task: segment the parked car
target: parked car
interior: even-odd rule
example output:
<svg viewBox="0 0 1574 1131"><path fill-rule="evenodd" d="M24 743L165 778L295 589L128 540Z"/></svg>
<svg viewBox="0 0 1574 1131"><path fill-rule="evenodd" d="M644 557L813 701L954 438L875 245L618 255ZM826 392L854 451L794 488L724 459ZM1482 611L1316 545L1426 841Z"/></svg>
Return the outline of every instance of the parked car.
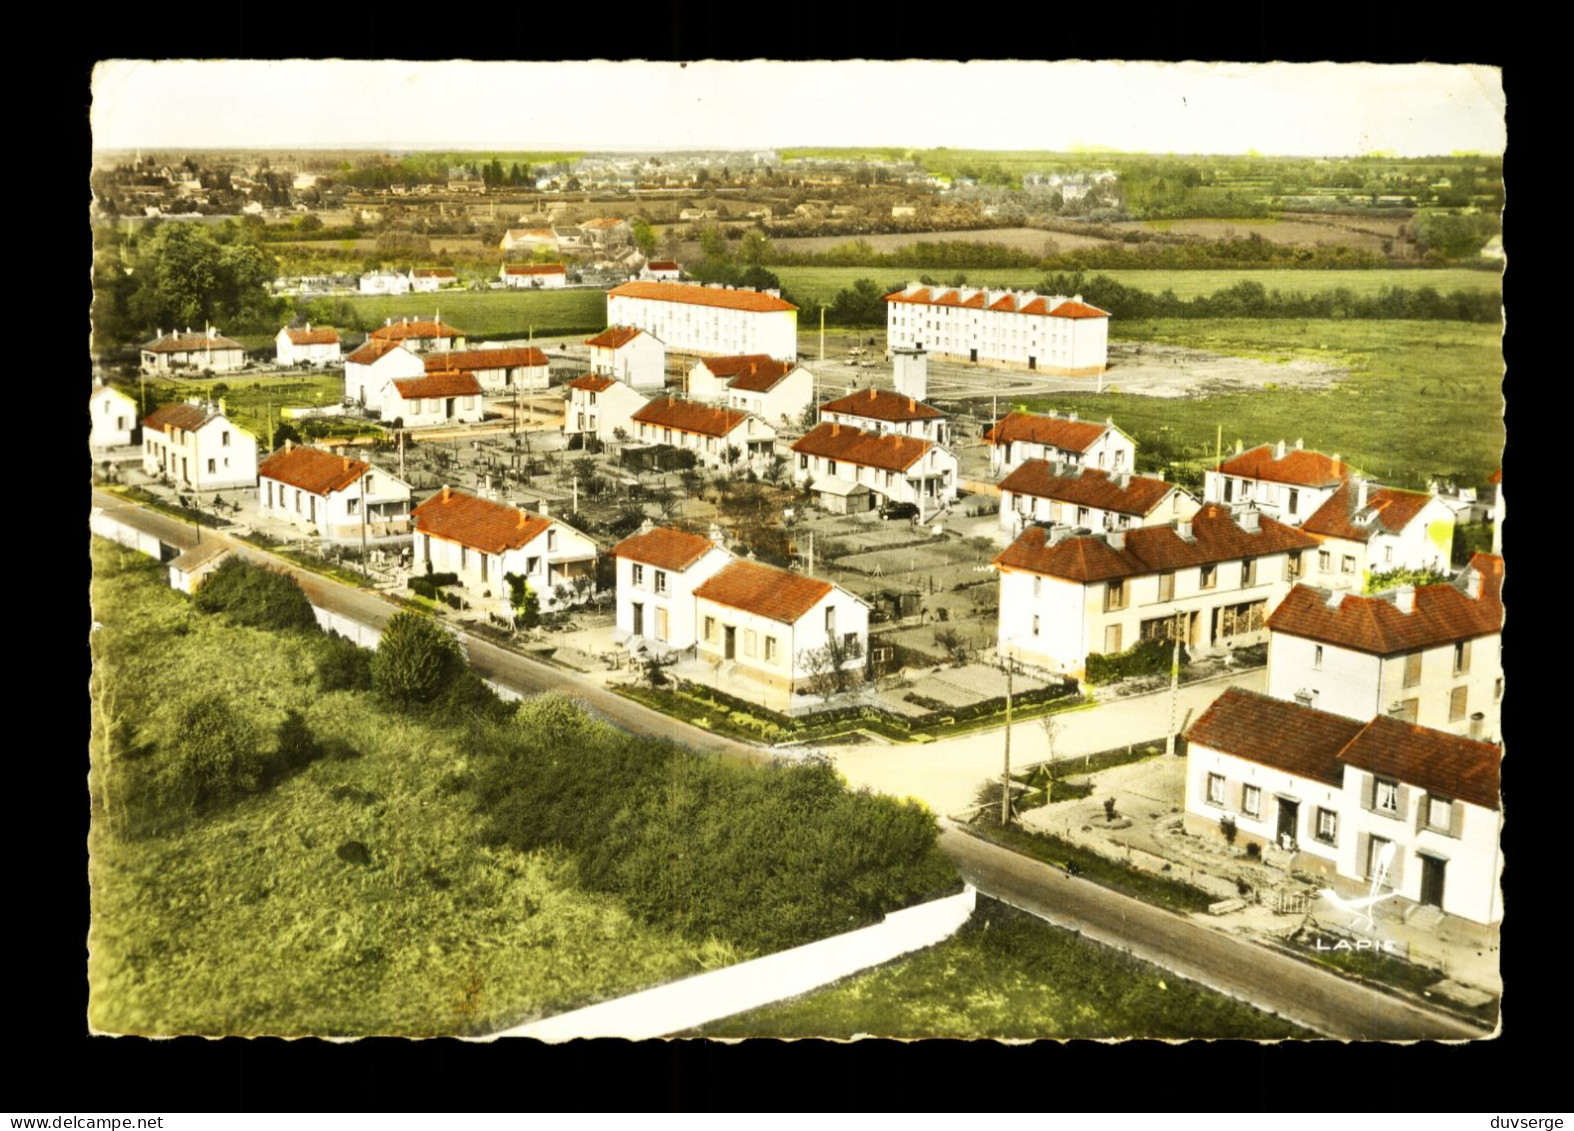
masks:
<svg viewBox="0 0 1574 1131"><path fill-rule="evenodd" d="M888 502L882 506L880 512L882 519L888 520L895 519L909 519L918 517L919 513L918 505L908 502Z"/></svg>

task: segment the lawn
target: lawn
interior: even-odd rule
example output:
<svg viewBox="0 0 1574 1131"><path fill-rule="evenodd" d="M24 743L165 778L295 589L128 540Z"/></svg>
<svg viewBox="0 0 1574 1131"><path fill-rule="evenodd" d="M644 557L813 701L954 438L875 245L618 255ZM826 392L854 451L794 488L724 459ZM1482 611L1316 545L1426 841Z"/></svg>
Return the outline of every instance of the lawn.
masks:
<svg viewBox="0 0 1574 1131"><path fill-rule="evenodd" d="M567 340L578 334L599 331L606 326L606 291L575 288L549 291L461 291L413 296L349 296L342 300L359 314L365 326L374 327L389 319L418 316L428 318L438 311L443 320L473 339L492 338L524 338L532 332L538 340L563 335Z"/></svg>
<svg viewBox="0 0 1574 1131"><path fill-rule="evenodd" d="M951 939L881 968L860 974L817 992L714 1023L697 1034L712 1037L818 1037L847 1039L860 1035L899 1038L1237 1038L1259 1040L1316 1037L1297 1026L992 900L980 898L974 916Z"/></svg>
<svg viewBox="0 0 1574 1131"><path fill-rule="evenodd" d="M1272 320L1223 319L1126 322L1115 329L1116 340L1157 342L1274 361L1305 359L1347 368L1350 376L1325 389L1277 388L1185 398L1160 398L1121 394L1119 366L1105 374L1105 394L1082 393L1026 400L1031 410L1071 409L1092 420L1108 417L1137 439L1139 470L1166 456L1195 467L1212 464L1219 427L1226 452L1240 439L1246 446L1303 438L1307 447L1339 456L1368 475L1391 484L1423 489L1431 477L1479 487L1501 463L1504 442L1501 331L1497 326L1444 321Z"/></svg>
<svg viewBox="0 0 1574 1131"><path fill-rule="evenodd" d="M212 379L188 380L151 377L147 382L150 394L163 404L196 396L222 398L228 418L258 438L260 451L265 452L271 428L279 422L283 408L335 405L343 400L344 384L341 374L304 371L263 377L246 374L221 374ZM373 425L358 424L352 431L362 435L380 434L380 429ZM135 397L135 390L128 387L127 391ZM336 422L329 419L324 421L331 426Z"/></svg>
<svg viewBox="0 0 1574 1131"><path fill-rule="evenodd" d="M1384 287L1414 289L1429 285L1444 295L1455 290L1501 290L1500 274L1461 268L1436 269L1306 270L1282 269L1203 269L1183 271L1089 270L1087 276L1105 275L1124 285L1157 294L1172 289L1181 300L1219 292L1245 279L1282 292L1320 293L1343 287L1361 295L1374 295ZM778 266L769 269L779 277L785 290L807 310L809 302L830 302L841 289L851 288L856 280L870 277L882 286L896 287L926 274L948 284L957 274L941 269L870 267L812 267ZM1036 268L983 268L961 272L969 285L1034 289L1048 273ZM988 242L988 231L976 233L980 242ZM1113 329L1118 337L1122 326Z"/></svg>

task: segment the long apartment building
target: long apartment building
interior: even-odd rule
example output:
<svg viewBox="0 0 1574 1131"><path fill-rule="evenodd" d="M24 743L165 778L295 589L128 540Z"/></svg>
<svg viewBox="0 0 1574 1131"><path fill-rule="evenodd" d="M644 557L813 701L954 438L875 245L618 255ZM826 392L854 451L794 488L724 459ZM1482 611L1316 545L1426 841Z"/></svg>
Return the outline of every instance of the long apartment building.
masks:
<svg viewBox="0 0 1574 1131"><path fill-rule="evenodd" d="M670 282L631 281L608 291L607 325L635 327L655 336L671 351L703 355L762 354L782 360L797 360L797 308L783 300L777 292Z"/></svg>
<svg viewBox="0 0 1574 1131"><path fill-rule="evenodd" d="M928 287L916 282L886 297L888 316L888 349L920 349L942 359L978 363L1069 376L1089 376L1103 373L1107 369L1109 313L1083 302L1080 296L1045 296L1029 291Z"/></svg>

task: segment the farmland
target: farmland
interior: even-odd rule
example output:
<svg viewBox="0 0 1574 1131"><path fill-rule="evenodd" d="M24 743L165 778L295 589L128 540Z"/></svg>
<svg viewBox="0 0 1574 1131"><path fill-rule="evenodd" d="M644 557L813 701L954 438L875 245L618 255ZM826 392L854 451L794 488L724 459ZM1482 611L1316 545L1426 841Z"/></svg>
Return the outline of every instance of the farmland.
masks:
<svg viewBox="0 0 1574 1131"><path fill-rule="evenodd" d="M529 292L523 291L454 292L403 296L350 296L341 300L359 316L364 327L373 328L388 319L419 316L430 318L436 310L445 321L474 339L495 338L523 338L532 332L538 338L598 331L606 325L606 292L592 288Z"/></svg>

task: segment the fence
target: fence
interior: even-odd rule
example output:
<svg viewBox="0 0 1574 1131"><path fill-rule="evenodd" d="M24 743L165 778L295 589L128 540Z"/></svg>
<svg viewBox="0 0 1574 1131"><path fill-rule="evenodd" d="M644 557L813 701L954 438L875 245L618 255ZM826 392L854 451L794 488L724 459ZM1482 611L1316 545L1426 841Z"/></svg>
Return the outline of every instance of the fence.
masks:
<svg viewBox="0 0 1574 1131"><path fill-rule="evenodd" d="M90 529L92 533L111 540L148 555L156 560L168 560L175 556L174 552L165 550L162 542L157 536L139 529L107 512L96 508L90 516Z"/></svg>
<svg viewBox="0 0 1574 1131"><path fill-rule="evenodd" d="M493 1037L520 1036L553 1042L582 1038L617 1037L633 1040L656 1038L690 1029L810 991L948 938L972 915L977 893L970 884L961 893L888 914L881 923L795 948L500 1032Z"/></svg>

